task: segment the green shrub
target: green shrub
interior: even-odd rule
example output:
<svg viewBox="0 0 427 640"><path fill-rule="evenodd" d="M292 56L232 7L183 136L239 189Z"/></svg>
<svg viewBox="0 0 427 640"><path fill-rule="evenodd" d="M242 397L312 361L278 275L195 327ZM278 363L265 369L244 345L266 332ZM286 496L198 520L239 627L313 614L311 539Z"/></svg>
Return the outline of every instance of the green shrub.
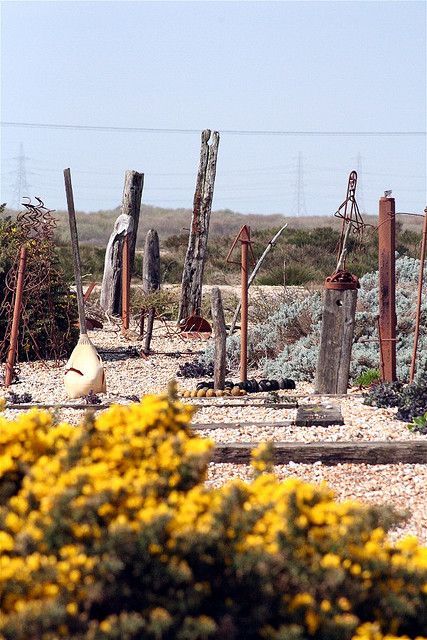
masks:
<svg viewBox="0 0 427 640"><path fill-rule="evenodd" d="M6 286L12 269L17 270L20 247L25 244L27 248L27 256L18 344L18 360L32 360L41 358L58 359L66 357L74 347L78 337L76 300L59 265L58 257L52 242L42 236L36 239L26 237L24 228L19 220L13 220L9 217L2 217L0 221L0 289L3 293L3 299L0 303L0 357L4 358L8 348L14 297L14 292Z"/></svg>

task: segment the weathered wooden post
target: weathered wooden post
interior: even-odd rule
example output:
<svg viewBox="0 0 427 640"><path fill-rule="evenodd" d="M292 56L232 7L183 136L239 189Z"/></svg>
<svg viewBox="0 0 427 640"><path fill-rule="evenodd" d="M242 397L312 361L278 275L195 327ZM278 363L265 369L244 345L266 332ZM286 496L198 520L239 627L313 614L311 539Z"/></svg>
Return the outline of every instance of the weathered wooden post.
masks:
<svg viewBox="0 0 427 640"><path fill-rule="evenodd" d="M129 256L130 276L134 271L134 261L137 231L139 221L144 174L131 170L126 171L121 213L115 221L113 231L109 239L106 250L100 300L101 307L109 314L119 316L122 310L122 264L123 244L125 235L129 234Z"/></svg>
<svg viewBox="0 0 427 640"><path fill-rule="evenodd" d="M217 287L213 287L211 295L211 306L213 327L215 338L214 374L214 389L224 390L226 370L226 336L227 334L220 289Z"/></svg>
<svg viewBox="0 0 427 640"><path fill-rule="evenodd" d="M379 322L381 349L383 355L384 367L383 381L391 382L396 380L396 329L397 321L396 314L395 289L395 199L390 197L381 197L379 203L379 220L378 227L379 249Z"/></svg>
<svg viewBox="0 0 427 640"><path fill-rule="evenodd" d="M18 340L19 328L19 322L21 313L23 290L25 269L26 267L27 249L25 245L23 245L20 250L20 254L17 279L15 294L14 308L10 339L10 345L7 358L5 372L5 387L9 387L12 382Z"/></svg>
<svg viewBox="0 0 427 640"><path fill-rule="evenodd" d="M316 373L315 388L315 393L336 394L347 394L349 375L357 299L357 289L359 285L357 278L347 271L338 271L326 279L325 283L322 324L320 347Z"/></svg>
<svg viewBox="0 0 427 640"><path fill-rule="evenodd" d="M160 289L160 259L159 240L157 231L150 229L146 235L143 260L143 288L144 294L148 295ZM152 306L142 311L147 317L147 329L145 333L145 338L143 351L147 356L150 350L156 308ZM141 315L141 338L144 328L144 322Z"/></svg>
<svg viewBox="0 0 427 640"><path fill-rule="evenodd" d="M193 213L188 246L183 269L181 295L178 321L182 320L192 315L199 315L201 310L203 274L208 237L215 178L219 140L219 133L213 131L211 145L208 144L211 136L211 131L207 129L202 132L200 159L193 204Z"/></svg>
<svg viewBox="0 0 427 640"><path fill-rule="evenodd" d="M122 205L122 213L130 216L133 220L133 224L129 239L129 254L130 274L132 275L135 270L135 252L140 213L143 187L144 183L144 174L133 170L127 170L125 173L125 178Z"/></svg>
<svg viewBox="0 0 427 640"><path fill-rule="evenodd" d="M126 214L120 214L116 220L107 245L105 257L103 278L101 287L100 304L106 313L111 315L120 316L122 305L122 272L123 242L126 235L131 232L133 224L132 218Z"/></svg>

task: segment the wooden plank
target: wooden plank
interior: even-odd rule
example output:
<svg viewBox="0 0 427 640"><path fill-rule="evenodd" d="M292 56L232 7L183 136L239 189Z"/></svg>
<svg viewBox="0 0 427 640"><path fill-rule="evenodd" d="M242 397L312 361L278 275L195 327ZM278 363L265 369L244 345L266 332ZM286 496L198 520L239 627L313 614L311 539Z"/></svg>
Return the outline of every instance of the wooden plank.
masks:
<svg viewBox="0 0 427 640"><path fill-rule="evenodd" d="M182 400L189 400L191 405L202 408L207 407L227 408L240 407L253 407L273 409L294 409L298 407L298 403L267 403L245 402L228 403L224 402L219 403L213 402L203 402L199 404L195 401L201 398L188 399L186 398Z"/></svg>
<svg viewBox="0 0 427 640"><path fill-rule="evenodd" d="M295 426L304 426L308 427L313 426L320 426L343 425L344 422L340 407L337 405L326 406L321 404L302 404L304 405L299 405L295 422Z"/></svg>
<svg viewBox="0 0 427 640"><path fill-rule="evenodd" d="M276 423L272 422L268 423L255 421L240 422L236 422L200 423L192 423L191 427L196 430L206 430L229 429L236 429L252 427L272 428L276 428L290 426L294 423L290 420L286 420Z"/></svg>
<svg viewBox="0 0 427 640"><path fill-rule="evenodd" d="M357 298L357 290L349 290L343 291L328 289L324 290L322 329L316 375L315 388L316 393L327 393L346 394L348 386L349 373L354 327Z"/></svg>
<svg viewBox="0 0 427 640"><path fill-rule="evenodd" d="M328 466L332 466L344 463L377 465L390 464L427 464L427 441L401 441L339 442L304 443L285 442L275 443L275 464L286 464L290 462L304 464L311 464L319 461ZM212 461L219 463L248 464L250 460L250 452L258 443L246 443L237 442L227 444L217 443L214 450Z"/></svg>

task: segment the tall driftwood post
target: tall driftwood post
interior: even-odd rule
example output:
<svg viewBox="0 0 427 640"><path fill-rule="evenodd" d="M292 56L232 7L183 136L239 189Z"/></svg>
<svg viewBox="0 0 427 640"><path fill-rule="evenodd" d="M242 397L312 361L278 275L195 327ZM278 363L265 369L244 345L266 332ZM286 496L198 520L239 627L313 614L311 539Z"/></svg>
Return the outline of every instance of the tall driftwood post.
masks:
<svg viewBox="0 0 427 640"><path fill-rule="evenodd" d="M213 287L211 295L211 304L213 327L215 338L214 374L214 389L224 390L226 368L226 335L227 335L220 289L217 287Z"/></svg>
<svg viewBox="0 0 427 640"><path fill-rule="evenodd" d="M191 227L188 246L183 269L181 296L179 308L179 321L194 314L199 316L201 309L203 273L208 238L210 218L213 196L219 140L219 132L213 132L210 146L211 131L207 129L202 132L200 159L193 204L193 210Z"/></svg>
<svg viewBox="0 0 427 640"><path fill-rule="evenodd" d="M357 289L342 290L330 289L325 289L320 347L316 374L315 393L342 394L347 394L352 345L354 333L355 316L357 300Z"/></svg>
<svg viewBox="0 0 427 640"><path fill-rule="evenodd" d="M129 237L129 255L130 273L133 274L135 270L135 253L137 234L140 214L142 194L144 182L144 174L133 170L127 170L125 173L125 178L121 213L131 216L133 223L133 227Z"/></svg>
<svg viewBox="0 0 427 640"><path fill-rule="evenodd" d="M132 231L133 224L133 220L129 215L121 214L115 221L114 228L107 245L105 257L103 278L101 287L100 304L107 314L119 316L121 314L122 302L122 267L123 247L124 237Z"/></svg>
<svg viewBox="0 0 427 640"><path fill-rule="evenodd" d="M160 289L160 259L159 240L157 231L150 229L146 235L143 260L143 288L144 294L148 295ZM142 309L142 313L147 316L147 326L146 330L143 350L146 355L150 352L150 348L155 316L155 306ZM142 319L141 326L143 330L143 320Z"/></svg>

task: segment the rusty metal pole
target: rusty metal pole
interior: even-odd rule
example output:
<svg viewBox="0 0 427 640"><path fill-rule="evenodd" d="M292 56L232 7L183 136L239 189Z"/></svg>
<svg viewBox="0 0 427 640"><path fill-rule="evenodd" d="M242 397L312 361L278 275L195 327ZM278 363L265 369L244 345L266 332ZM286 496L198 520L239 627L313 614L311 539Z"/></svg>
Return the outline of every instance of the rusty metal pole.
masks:
<svg viewBox="0 0 427 640"><path fill-rule="evenodd" d="M242 237L241 240L241 343L240 366L240 379L242 382L247 380L247 345L248 323L248 247L250 243L250 228L247 226L247 238Z"/></svg>
<svg viewBox="0 0 427 640"><path fill-rule="evenodd" d="M413 383L416 367L416 359L418 346L421 311L422 290L423 286L424 265L426 252L427 238L427 206L424 211L424 220L420 258L420 265L418 285L418 290L417 305L415 327L413 352L412 356L409 381Z"/></svg>
<svg viewBox="0 0 427 640"><path fill-rule="evenodd" d="M21 310L24 279L26 263L27 250L25 246L21 246L18 271L12 324L10 340L10 345L6 364L5 379L5 387L9 387L13 378L13 372L17 347L19 327L19 322Z"/></svg>
<svg viewBox="0 0 427 640"><path fill-rule="evenodd" d="M129 236L127 233L124 237L122 252L122 330L123 332L129 329L129 308L130 286L130 279L129 274L130 270L129 241Z"/></svg>
<svg viewBox="0 0 427 640"><path fill-rule="evenodd" d="M384 368L383 381L391 382L396 380L396 324L395 283L395 198L381 197L379 203L379 224L378 228L379 242L379 314L380 346L382 350L384 362Z"/></svg>

